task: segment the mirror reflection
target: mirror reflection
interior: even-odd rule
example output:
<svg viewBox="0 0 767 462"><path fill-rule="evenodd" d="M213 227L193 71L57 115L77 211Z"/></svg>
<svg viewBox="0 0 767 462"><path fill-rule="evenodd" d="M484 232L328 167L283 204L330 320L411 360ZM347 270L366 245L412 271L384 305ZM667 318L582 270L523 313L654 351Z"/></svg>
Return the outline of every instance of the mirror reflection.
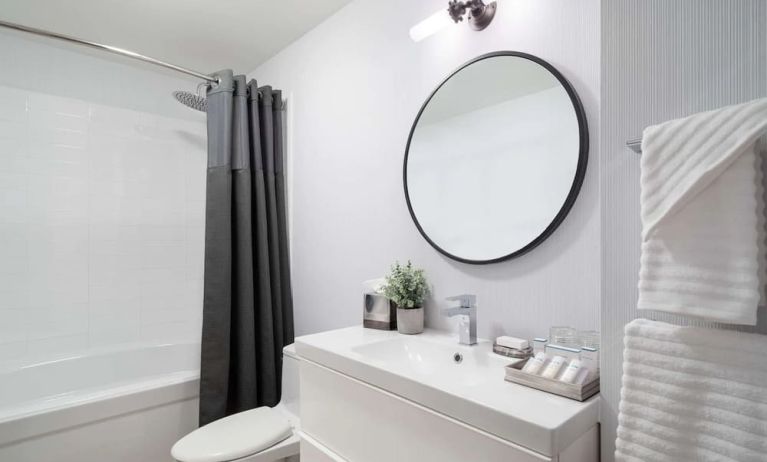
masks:
<svg viewBox="0 0 767 462"><path fill-rule="evenodd" d="M487 263L517 256L532 248L548 236L564 217L575 199L585 170L588 141L582 107L567 82L544 63L526 55L498 54L479 58L450 76L430 97L413 125L406 155L404 179L410 211L420 231L435 248L452 258L471 263Z"/></svg>

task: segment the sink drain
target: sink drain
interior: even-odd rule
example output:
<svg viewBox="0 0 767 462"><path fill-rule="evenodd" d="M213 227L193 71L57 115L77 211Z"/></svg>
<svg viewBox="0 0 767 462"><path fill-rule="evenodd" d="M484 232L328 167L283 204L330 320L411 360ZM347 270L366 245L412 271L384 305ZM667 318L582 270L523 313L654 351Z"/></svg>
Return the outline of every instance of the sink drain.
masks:
<svg viewBox="0 0 767 462"><path fill-rule="evenodd" d="M463 358L462 354L458 352L457 352L453 354L453 359L456 364L460 364L462 362Z"/></svg>

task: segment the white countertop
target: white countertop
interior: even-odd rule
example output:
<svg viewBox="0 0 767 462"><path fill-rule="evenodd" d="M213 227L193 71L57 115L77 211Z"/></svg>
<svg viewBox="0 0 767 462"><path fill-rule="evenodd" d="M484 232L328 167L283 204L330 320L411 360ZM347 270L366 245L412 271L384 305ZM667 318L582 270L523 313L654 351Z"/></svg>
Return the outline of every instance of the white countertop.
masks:
<svg viewBox="0 0 767 462"><path fill-rule="evenodd" d="M492 344L484 340L471 347L458 345L456 335L428 329L422 334L413 336L402 335L395 331L382 331L355 326L297 338L295 343L298 356L403 397L450 417L547 456L555 456L598 422L599 395L583 403L504 381L504 367L515 360L492 353ZM453 356L456 352L463 354L463 361L459 364L454 363Z"/></svg>

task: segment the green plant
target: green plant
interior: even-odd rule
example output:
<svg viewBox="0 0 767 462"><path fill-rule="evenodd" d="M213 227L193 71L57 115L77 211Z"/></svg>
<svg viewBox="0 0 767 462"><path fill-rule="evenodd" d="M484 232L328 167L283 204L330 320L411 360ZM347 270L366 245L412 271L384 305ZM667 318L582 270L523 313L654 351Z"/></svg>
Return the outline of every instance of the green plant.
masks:
<svg viewBox="0 0 767 462"><path fill-rule="evenodd" d="M429 291L424 271L414 267L410 261L404 266L397 262L392 266L389 274L385 277L386 283L382 291L384 295L396 304L399 308L412 309L421 307Z"/></svg>

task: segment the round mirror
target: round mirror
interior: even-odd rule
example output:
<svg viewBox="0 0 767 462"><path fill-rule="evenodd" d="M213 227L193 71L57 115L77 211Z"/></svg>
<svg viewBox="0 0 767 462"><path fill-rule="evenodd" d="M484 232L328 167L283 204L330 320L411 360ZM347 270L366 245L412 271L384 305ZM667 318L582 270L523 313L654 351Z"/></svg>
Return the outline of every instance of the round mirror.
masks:
<svg viewBox="0 0 767 462"><path fill-rule="evenodd" d="M588 132L583 108L574 89L556 69L538 57L516 52L498 52L479 57L462 66L441 83L425 102L413 124L408 141L404 164L404 188L410 213L419 231L433 247L450 258L467 263L492 263L522 255L544 241L563 220L574 202L584 178L588 154Z"/></svg>

